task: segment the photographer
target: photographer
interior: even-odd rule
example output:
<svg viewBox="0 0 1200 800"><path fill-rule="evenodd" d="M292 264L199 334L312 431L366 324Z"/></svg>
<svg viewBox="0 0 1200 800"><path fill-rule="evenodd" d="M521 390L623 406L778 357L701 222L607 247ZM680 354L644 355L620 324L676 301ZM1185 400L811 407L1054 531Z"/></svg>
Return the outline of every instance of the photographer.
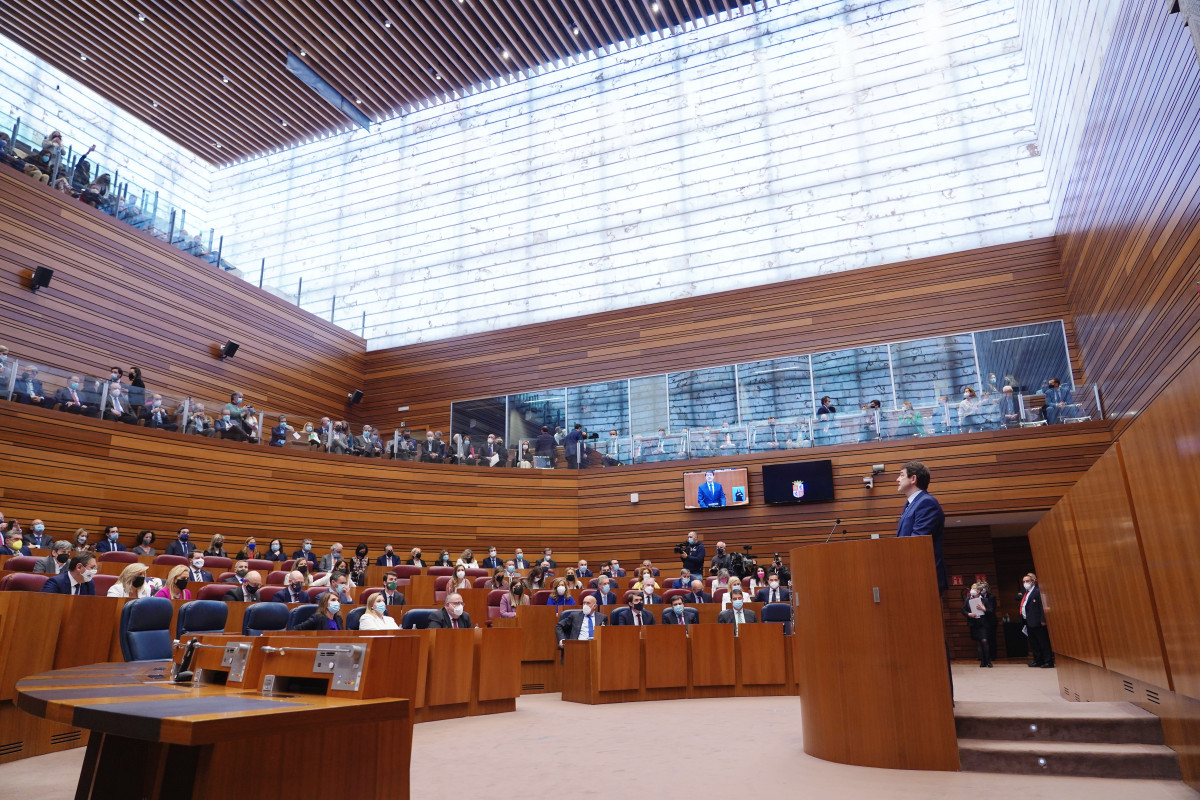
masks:
<svg viewBox="0 0 1200 800"><path fill-rule="evenodd" d="M726 545L723 541L719 541L716 546L716 555L712 558L709 570L711 574L716 575L723 569L729 570L731 566L731 557L726 551Z"/></svg>
<svg viewBox="0 0 1200 800"><path fill-rule="evenodd" d="M696 533L693 531L688 533L686 543L677 546L674 551L680 555L683 567L688 569L691 573L698 574L703 570L705 558L705 545L699 541Z"/></svg>

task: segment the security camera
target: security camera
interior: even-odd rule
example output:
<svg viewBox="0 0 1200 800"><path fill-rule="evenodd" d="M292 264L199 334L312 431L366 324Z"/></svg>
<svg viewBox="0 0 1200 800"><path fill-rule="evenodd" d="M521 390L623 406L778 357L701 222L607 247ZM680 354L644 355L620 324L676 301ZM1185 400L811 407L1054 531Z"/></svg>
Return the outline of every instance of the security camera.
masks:
<svg viewBox="0 0 1200 800"><path fill-rule="evenodd" d="M878 475L884 473L885 469L885 465L881 464L877 464L872 466L872 471L873 475Z"/></svg>
<svg viewBox="0 0 1200 800"><path fill-rule="evenodd" d="M873 489L874 483L873 476L867 476L862 479L867 489L869 490Z"/></svg>

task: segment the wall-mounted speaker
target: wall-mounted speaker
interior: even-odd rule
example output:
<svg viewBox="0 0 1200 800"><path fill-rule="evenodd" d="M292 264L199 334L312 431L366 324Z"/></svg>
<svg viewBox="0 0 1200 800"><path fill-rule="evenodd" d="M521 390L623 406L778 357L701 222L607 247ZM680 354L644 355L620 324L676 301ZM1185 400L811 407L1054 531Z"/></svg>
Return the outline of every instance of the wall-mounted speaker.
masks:
<svg viewBox="0 0 1200 800"><path fill-rule="evenodd" d="M31 282L31 289L35 294L39 288L45 288L49 286L55 270L41 266L37 266L34 271Z"/></svg>
<svg viewBox="0 0 1200 800"><path fill-rule="evenodd" d="M220 360L224 360L233 357L239 349L239 344L231 340L230 340L220 347Z"/></svg>
<svg viewBox="0 0 1200 800"><path fill-rule="evenodd" d="M347 394L351 405L359 403L362 399L364 395L363 391L355 389L352 393Z"/></svg>

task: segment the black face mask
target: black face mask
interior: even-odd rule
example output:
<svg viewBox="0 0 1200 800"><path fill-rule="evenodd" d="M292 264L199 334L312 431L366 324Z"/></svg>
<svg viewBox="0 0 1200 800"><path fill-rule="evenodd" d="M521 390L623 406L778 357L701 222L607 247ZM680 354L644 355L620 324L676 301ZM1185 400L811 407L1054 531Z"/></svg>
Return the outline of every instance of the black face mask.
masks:
<svg viewBox="0 0 1200 800"><path fill-rule="evenodd" d="M642 602L633 602L632 606L634 610L640 610L642 606Z"/></svg>
<svg viewBox="0 0 1200 800"><path fill-rule="evenodd" d="M56 555L56 561L61 564L67 563L69 561L70 555L69 553L60 553Z"/></svg>
<svg viewBox="0 0 1200 800"><path fill-rule="evenodd" d="M293 591L298 592L303 588L303 583L291 583L290 586Z"/></svg>
<svg viewBox="0 0 1200 800"><path fill-rule="evenodd" d="M132 579L131 586L136 589L140 589L144 585L145 581L145 575L140 575Z"/></svg>
<svg viewBox="0 0 1200 800"><path fill-rule="evenodd" d="M182 578L175 581L175 585L179 590L183 590L186 588L188 581L186 578Z"/></svg>
<svg viewBox="0 0 1200 800"><path fill-rule="evenodd" d="M421 557L421 552L417 551L414 555L414 559L420 559Z"/></svg>
<svg viewBox="0 0 1200 800"><path fill-rule="evenodd" d="M356 551L358 556L361 557L365 556L367 553L367 549L363 548L360 549Z"/></svg>
<svg viewBox="0 0 1200 800"><path fill-rule="evenodd" d="M306 564L299 564L294 568L299 572L303 573L307 572L307 568Z"/></svg>
<svg viewBox="0 0 1200 800"><path fill-rule="evenodd" d="M516 586L513 590L514 595L519 596L523 594L523 586Z"/></svg>

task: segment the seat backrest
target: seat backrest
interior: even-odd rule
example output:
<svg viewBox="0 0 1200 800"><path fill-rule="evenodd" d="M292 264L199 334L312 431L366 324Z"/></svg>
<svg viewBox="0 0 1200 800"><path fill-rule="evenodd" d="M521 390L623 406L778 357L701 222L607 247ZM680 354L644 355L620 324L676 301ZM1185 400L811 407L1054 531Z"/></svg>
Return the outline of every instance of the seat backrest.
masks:
<svg viewBox="0 0 1200 800"><path fill-rule="evenodd" d="M282 562L281 569L286 572L292 571L296 559L289 559Z"/></svg>
<svg viewBox="0 0 1200 800"><path fill-rule="evenodd" d="M138 558L136 554L128 551L115 551L111 552L104 552L97 555L97 562L109 562L132 563L136 562Z"/></svg>
<svg viewBox="0 0 1200 800"><path fill-rule="evenodd" d="M189 565L189 560L182 556L162 554L153 557L152 564L155 565L170 566L185 565Z"/></svg>
<svg viewBox="0 0 1200 800"><path fill-rule="evenodd" d="M288 572L282 571L272 571L267 575L266 584L273 585L282 586L286 584Z"/></svg>
<svg viewBox="0 0 1200 800"><path fill-rule="evenodd" d="M452 576L441 575L435 579L434 589L438 592L445 592Z"/></svg>
<svg viewBox="0 0 1200 800"><path fill-rule="evenodd" d="M673 598L677 596L684 596L690 593L690 590L682 589L670 589L662 593L662 598L666 604L670 605Z"/></svg>
<svg viewBox="0 0 1200 800"><path fill-rule="evenodd" d="M215 556L204 556L205 569L209 571L220 570L227 570L231 568L233 564L233 560L227 557Z"/></svg>
<svg viewBox="0 0 1200 800"><path fill-rule="evenodd" d="M150 597L131 600L123 606L120 619L119 636L124 661L141 661L170 659L172 655L172 641L170 626L173 609L171 601L165 598Z"/></svg>
<svg viewBox="0 0 1200 800"><path fill-rule="evenodd" d="M309 587L306 591L311 601L316 602L321 595L330 591L330 587L325 586L319 587Z"/></svg>
<svg viewBox="0 0 1200 800"><path fill-rule="evenodd" d="M283 587L277 586L263 586L259 589L258 596L259 602L272 602L276 593L283 590Z"/></svg>
<svg viewBox="0 0 1200 800"><path fill-rule="evenodd" d="M11 571L26 572L31 572L35 569L36 563L39 559L33 556L13 556L4 563L3 569Z"/></svg>
<svg viewBox="0 0 1200 800"><path fill-rule="evenodd" d="M440 566L428 567L427 574L431 576L453 576L455 571L455 567Z"/></svg>
<svg viewBox="0 0 1200 800"><path fill-rule="evenodd" d="M213 583L202 585L199 589L197 595L197 600L216 601L223 601L226 592L234 588L234 585L224 584Z"/></svg>
<svg viewBox="0 0 1200 800"><path fill-rule="evenodd" d="M43 574L28 572L11 573L0 579L0 591L19 591L40 592L43 586L50 576Z"/></svg>
<svg viewBox="0 0 1200 800"><path fill-rule="evenodd" d="M412 609L404 613L401 623L401 627L405 629L425 629L436 610L430 609Z"/></svg>
<svg viewBox="0 0 1200 800"><path fill-rule="evenodd" d="M492 571L482 568L468 568L466 571L466 577L471 578L483 577L486 578L491 577Z"/></svg>
<svg viewBox="0 0 1200 800"><path fill-rule="evenodd" d="M532 605L546 605L552 594L551 590L545 589L534 591L532 601Z"/></svg>
<svg viewBox="0 0 1200 800"><path fill-rule="evenodd" d="M243 620L242 634L248 636L259 636L265 631L281 631L286 629L289 616L289 610L285 604L274 602L259 602L250 605L246 608Z"/></svg>
<svg viewBox="0 0 1200 800"><path fill-rule="evenodd" d="M640 577L636 576L627 579L627 588L632 588L636 584L640 582Z"/></svg>
<svg viewBox="0 0 1200 800"><path fill-rule="evenodd" d="M491 577L484 576L479 577L475 577L472 583L473 588L481 589L486 587L487 584Z"/></svg>
<svg viewBox="0 0 1200 800"><path fill-rule="evenodd" d="M360 619L367 609L364 605L351 609L346 618L346 626L348 630L359 630Z"/></svg>
<svg viewBox="0 0 1200 800"><path fill-rule="evenodd" d="M716 590L713 594L713 601L718 604L724 596L728 590L724 588L721 588ZM743 592L743 599L745 599L745 592Z"/></svg>
<svg viewBox="0 0 1200 800"><path fill-rule="evenodd" d="M400 578L410 578L421 574L421 567L410 565L399 565L392 568L393 572Z"/></svg>
<svg viewBox="0 0 1200 800"><path fill-rule="evenodd" d="M106 596L108 591L118 580L120 576L114 575L96 574L93 578L93 583L95 587L95 594L98 596Z"/></svg>
<svg viewBox="0 0 1200 800"><path fill-rule="evenodd" d="M762 622L782 623L784 626L784 631L785 635L791 633L791 609L788 603L779 602L765 604L761 609L761 618Z"/></svg>
<svg viewBox="0 0 1200 800"><path fill-rule="evenodd" d="M622 605L626 605L630 597L634 595L638 595L642 594L641 590L627 590L621 597L621 601Z"/></svg>
<svg viewBox="0 0 1200 800"><path fill-rule="evenodd" d="M189 633L223 633L226 624L228 613L228 606L224 601L216 600L204 600L198 599L184 603L179 607L176 625L176 638L181 638Z"/></svg>
<svg viewBox="0 0 1200 800"><path fill-rule="evenodd" d="M223 572L216 576L216 581L224 583L228 579L232 578L236 578L236 573L228 571Z"/></svg>
<svg viewBox="0 0 1200 800"><path fill-rule="evenodd" d="M507 595L507 590L502 589L490 590L487 599L487 606L492 607L499 608L501 600L506 593Z"/></svg>
<svg viewBox="0 0 1200 800"><path fill-rule="evenodd" d="M277 563L266 559L248 559L248 568L252 570L257 570L265 572L269 572L275 569Z"/></svg>
<svg viewBox="0 0 1200 800"><path fill-rule="evenodd" d="M293 608L288 615L286 622L286 630L293 630L316 612L319 607L315 604L305 604Z"/></svg>

